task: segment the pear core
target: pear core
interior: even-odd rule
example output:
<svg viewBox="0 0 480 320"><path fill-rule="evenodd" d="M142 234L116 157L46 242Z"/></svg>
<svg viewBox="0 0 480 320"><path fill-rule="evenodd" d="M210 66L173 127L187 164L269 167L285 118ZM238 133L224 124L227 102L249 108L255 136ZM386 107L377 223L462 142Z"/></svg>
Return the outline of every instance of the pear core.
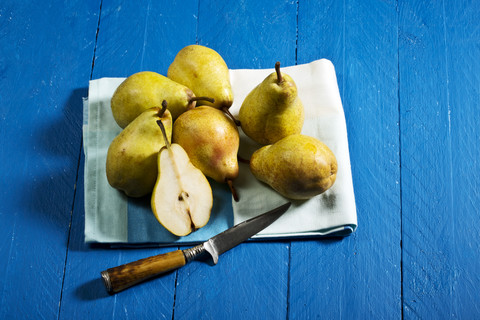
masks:
<svg viewBox="0 0 480 320"><path fill-rule="evenodd" d="M159 222L168 230L172 233L178 236L184 236L204 226L208 223L213 203L213 197L211 188L209 182L200 170L193 166L189 159L187 154L179 144L172 144L169 148L163 147L158 156L159 175L152 194L151 203L152 211Z"/></svg>

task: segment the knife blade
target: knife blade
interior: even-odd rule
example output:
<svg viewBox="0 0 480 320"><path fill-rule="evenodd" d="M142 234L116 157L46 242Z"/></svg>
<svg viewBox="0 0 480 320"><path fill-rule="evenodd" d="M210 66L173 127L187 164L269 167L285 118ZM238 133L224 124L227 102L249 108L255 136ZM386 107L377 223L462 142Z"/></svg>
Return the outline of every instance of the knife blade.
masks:
<svg viewBox="0 0 480 320"><path fill-rule="evenodd" d="M205 242L194 247L182 250L178 250L142 259L102 271L101 276L108 293L113 294L169 271L182 267L188 263L208 253L211 257L214 263L217 264L219 255L231 249L264 229L275 221L289 209L291 203L289 202L260 215L247 220L236 225L211 238Z"/></svg>

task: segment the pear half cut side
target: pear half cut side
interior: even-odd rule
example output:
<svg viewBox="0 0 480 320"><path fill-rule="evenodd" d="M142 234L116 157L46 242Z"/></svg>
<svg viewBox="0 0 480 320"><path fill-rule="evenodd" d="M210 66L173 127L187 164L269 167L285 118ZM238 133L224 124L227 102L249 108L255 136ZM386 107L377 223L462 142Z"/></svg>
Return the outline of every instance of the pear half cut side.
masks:
<svg viewBox="0 0 480 320"><path fill-rule="evenodd" d="M160 150L158 157L159 174L152 194L151 203L152 210L157 220L169 231L175 235L180 236L185 236L207 224L209 220L213 203L212 189L207 179L203 173L193 165L184 149L179 144L172 144L168 147L165 147Z"/></svg>

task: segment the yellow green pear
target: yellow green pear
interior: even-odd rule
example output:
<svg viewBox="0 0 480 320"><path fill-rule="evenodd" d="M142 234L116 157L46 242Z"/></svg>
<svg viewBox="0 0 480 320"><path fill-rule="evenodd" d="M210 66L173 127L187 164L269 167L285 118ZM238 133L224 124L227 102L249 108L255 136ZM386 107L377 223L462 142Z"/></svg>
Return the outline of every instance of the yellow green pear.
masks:
<svg viewBox="0 0 480 320"><path fill-rule="evenodd" d="M212 190L208 181L204 174L192 164L185 150L179 144L170 144L164 127L161 121L157 121L162 131L166 145L160 151L158 155L158 175L151 199L151 207L154 214L158 221L168 230L172 233L178 236L185 236L207 224L209 220L213 202Z"/></svg>
<svg viewBox="0 0 480 320"><path fill-rule="evenodd" d="M169 110L174 120L182 113L195 107L197 100L205 99L212 101L211 99L203 97L196 97L191 89L155 72L147 71L144 71L133 74L124 80L115 91L111 99L111 107L113 116L118 125L123 129L140 114L144 111L152 107L156 106L160 107L163 100L167 101Z"/></svg>
<svg viewBox="0 0 480 320"><path fill-rule="evenodd" d="M106 171L107 179L110 185L115 188L123 191L127 196L134 197L142 197L152 192L158 175L157 156L160 149L165 145L161 130L157 124L157 120L161 120L167 130L167 135L171 140L172 126L172 118L170 113L164 105L162 108L156 107L151 108L143 112L121 131L119 135L113 139L108 149L106 163Z"/></svg>
<svg viewBox="0 0 480 320"><path fill-rule="evenodd" d="M186 112L181 115L174 123L172 136L173 142L179 144L184 148L193 164L203 172L207 176L221 183L228 183L233 195L234 199L239 200L231 182L239 175L239 169L237 157L240 142L238 129L233 120L222 111L208 106L200 106Z"/></svg>
<svg viewBox="0 0 480 320"><path fill-rule="evenodd" d="M213 106L218 109L227 109L233 104L233 95L230 80L229 70L223 58L213 49L200 45L189 45L180 50L169 67L167 76L174 81L184 85L191 89L195 95L213 98L216 102L212 103L203 101L197 104Z"/></svg>
<svg viewBox="0 0 480 320"><path fill-rule="evenodd" d="M276 71L272 73L268 76L247 95L240 108L238 118L240 121L242 129L246 135L256 142L264 145L268 144L272 144L288 135L301 133L304 121L304 110L303 105L298 95L296 84L292 78L287 74L280 72L280 64L278 61L275 66Z"/></svg>
<svg viewBox="0 0 480 320"><path fill-rule="evenodd" d="M328 190L334 183L336 179L337 169L337 161L335 155L324 143L317 139L312 137L300 134L295 134L286 137L271 145L265 146L254 152L250 160L250 169L254 176L259 180L267 184L283 196L290 199L303 200L311 198Z"/></svg>

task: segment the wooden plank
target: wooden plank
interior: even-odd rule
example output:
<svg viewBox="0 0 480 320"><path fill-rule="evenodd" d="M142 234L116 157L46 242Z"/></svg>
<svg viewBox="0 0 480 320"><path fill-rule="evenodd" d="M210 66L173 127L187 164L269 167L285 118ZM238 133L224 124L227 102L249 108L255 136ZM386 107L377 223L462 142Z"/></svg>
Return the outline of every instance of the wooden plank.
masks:
<svg viewBox="0 0 480 320"><path fill-rule="evenodd" d="M296 4L288 1L277 0L268 4L261 1L257 2L250 0L238 3L209 1L201 2L200 10L198 18L198 43L205 46L214 47L226 61L229 68L234 69L250 68L254 69L265 68L273 68L277 60L284 66L296 64L295 56L296 42Z"/></svg>
<svg viewBox="0 0 480 320"><path fill-rule="evenodd" d="M289 243L283 242L266 242L262 243L244 243L221 256L217 266L210 266L200 262L193 263L180 270L178 274L174 316L180 319L228 319L232 318L257 319L281 319L286 317L287 307L288 267ZM278 59L285 65L295 65L296 15L296 4L289 1L277 1L270 3L252 0L239 2L201 2L198 18L198 43L208 46L218 51L223 57L230 68L272 68Z"/></svg>
<svg viewBox="0 0 480 320"><path fill-rule="evenodd" d="M329 1L315 2L299 1L298 64L321 58L329 58L335 65L346 118L358 218L358 229L355 234L342 240L333 239L291 243L289 318L296 319L325 318L349 318L356 319L371 318L386 319L399 318L401 310L401 254L399 142L397 87L398 83L397 56L397 15L395 2L363 1Z"/></svg>
<svg viewBox="0 0 480 320"><path fill-rule="evenodd" d="M167 4L149 0L143 0L139 2L132 3L121 1L102 1L102 19L101 23L103 27L98 35L98 43L95 60L95 67L93 73L93 79L104 77L126 77L136 72L150 70L166 75L168 68L178 51L186 45L194 43L196 38L196 30L198 5L198 1L171 1Z"/></svg>
<svg viewBox="0 0 480 320"><path fill-rule="evenodd" d="M480 218L478 213L480 206L480 161L480 138L479 134L480 112L478 105L480 97L480 1L466 1L459 5L453 1L446 1L444 5L445 19L445 32L448 96L447 96L450 114L450 122L452 161L452 190L453 206L452 211L453 223L453 234L446 238L453 249L453 257L449 264L452 268L452 288L454 317L461 319L474 318L480 316L480 292L478 288L480 283L480 240L477 236L480 232Z"/></svg>
<svg viewBox="0 0 480 320"><path fill-rule="evenodd" d="M106 247L94 247L84 244L84 195L82 190L84 186L83 179L83 171L80 171L77 187L70 240L68 250L68 257L65 272L65 280L62 294L60 318L65 319L82 319L86 318L105 319L119 319L132 318L136 319L151 318L171 318L175 288L175 271L158 278L138 285L113 296L108 295L100 277L100 272L108 268L164 252L167 250L156 248L114 249ZM84 159L82 155L80 166L84 166Z"/></svg>
<svg viewBox="0 0 480 320"><path fill-rule="evenodd" d="M401 104L402 154L403 254L403 283L404 313L406 317L420 318L424 317L443 318L453 317L451 294L452 276L453 269L446 267L453 254L451 244L441 239L451 237L453 233L452 200L452 182L451 143L448 95L444 29L444 14L442 7L410 1L404 1L399 6L399 24L400 98Z"/></svg>
<svg viewBox="0 0 480 320"><path fill-rule="evenodd" d="M478 270L480 262L479 240L471 234L478 234L478 154L478 125L479 69L479 4L472 2L435 4L421 4L414 1L407 1L400 4L400 84L402 143L402 177L404 248L403 258L404 272L404 313L406 317L427 318L475 318L479 313Z"/></svg>
<svg viewBox="0 0 480 320"><path fill-rule="evenodd" d="M80 167L69 248L65 274L65 283L61 304L61 318L89 318L114 319L133 318L137 319L152 318L171 318L174 302L176 272L172 272L154 280L144 283L113 296L108 296L100 279L100 272L110 267L168 251L165 249L116 249L94 248L84 244L84 231L83 164L84 158L82 153L82 162ZM93 73L93 79L109 76L126 76L142 70L151 70L165 74L170 63L179 49L188 43L195 42L196 32L196 21L195 17L198 7L197 2L173 2L158 3L153 1L137 2L110 1L104 0L102 5ZM178 27L179 20L183 23L182 28Z"/></svg>
<svg viewBox="0 0 480 320"><path fill-rule="evenodd" d="M40 3L8 1L0 3L0 122L0 178L2 185L0 196L0 290L0 318L57 318L65 263L66 249L81 139L82 109L81 97L86 91L78 85L88 79L95 32L97 5L84 3L80 1Z"/></svg>

